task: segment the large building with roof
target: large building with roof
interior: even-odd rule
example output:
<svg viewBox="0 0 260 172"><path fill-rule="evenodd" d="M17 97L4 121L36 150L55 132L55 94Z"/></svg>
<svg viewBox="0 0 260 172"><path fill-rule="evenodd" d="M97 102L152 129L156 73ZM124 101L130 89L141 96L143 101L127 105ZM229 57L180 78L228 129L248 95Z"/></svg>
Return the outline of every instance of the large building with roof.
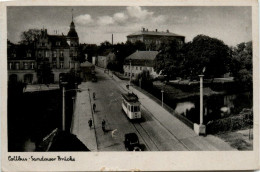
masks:
<svg viewBox="0 0 260 172"><path fill-rule="evenodd" d="M124 74L125 76L130 77L131 74L133 78L135 78L141 73L144 71L149 71L150 76L154 78L158 77L159 76L154 70L154 61L158 53L158 51L136 51L125 59L125 62L123 66ZM131 63L131 68L130 65L130 61Z"/></svg>
<svg viewBox="0 0 260 172"><path fill-rule="evenodd" d="M131 34L127 36L127 41L134 43L137 41L139 41L143 42L146 46L146 50L154 50L158 48L161 43L167 41L172 40L176 40L180 42L180 43L184 43L185 41L185 36L180 35L170 32L168 31L170 30L166 30L166 32L158 31L157 29L154 31L149 31L148 29L142 28L143 29L139 31Z"/></svg>
<svg viewBox="0 0 260 172"><path fill-rule="evenodd" d="M49 78L49 82L58 82L61 74L67 73L72 69L78 70L80 66L78 59L78 52L79 40L78 35L76 31L73 19L70 25L70 29L67 35L51 35L47 33L47 29L42 29L39 36L38 36L33 45L23 45L25 47L22 49L20 48L22 45L16 45L8 42L8 70L9 80L15 81L19 81L27 83L39 83L44 82L40 76L36 71L44 67L47 63L52 72L52 76Z"/></svg>

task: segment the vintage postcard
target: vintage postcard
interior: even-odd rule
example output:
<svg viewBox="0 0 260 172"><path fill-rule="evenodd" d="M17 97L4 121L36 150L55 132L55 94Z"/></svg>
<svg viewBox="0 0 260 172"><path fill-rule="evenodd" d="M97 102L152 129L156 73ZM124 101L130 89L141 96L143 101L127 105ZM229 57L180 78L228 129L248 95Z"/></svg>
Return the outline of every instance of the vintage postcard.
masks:
<svg viewBox="0 0 260 172"><path fill-rule="evenodd" d="M37 0L33 1L17 1L1 2L0 38L1 92L1 129L2 171L159 171L166 170L170 171L217 170L253 170L259 168L259 35L258 1L254 0L184 1L176 0L158 1L119 0L77 1L46 1Z"/></svg>

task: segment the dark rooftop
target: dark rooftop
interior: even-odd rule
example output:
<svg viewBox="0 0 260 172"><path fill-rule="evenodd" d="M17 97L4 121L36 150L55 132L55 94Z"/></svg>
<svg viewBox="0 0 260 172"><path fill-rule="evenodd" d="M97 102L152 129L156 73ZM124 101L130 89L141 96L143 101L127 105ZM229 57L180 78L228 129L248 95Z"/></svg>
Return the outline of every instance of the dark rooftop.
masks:
<svg viewBox="0 0 260 172"><path fill-rule="evenodd" d="M157 31L150 31L143 29L143 30L133 33L127 36L128 37L143 35L148 35L163 36L167 36L180 37L184 37L184 36L173 33L168 31L168 30L165 32L160 32L156 30Z"/></svg>

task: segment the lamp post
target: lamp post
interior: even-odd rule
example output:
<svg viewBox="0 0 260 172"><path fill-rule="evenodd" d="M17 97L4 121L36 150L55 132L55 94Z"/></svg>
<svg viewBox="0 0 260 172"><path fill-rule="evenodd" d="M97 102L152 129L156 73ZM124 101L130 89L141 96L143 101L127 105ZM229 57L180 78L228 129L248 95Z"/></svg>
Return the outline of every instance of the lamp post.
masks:
<svg viewBox="0 0 260 172"><path fill-rule="evenodd" d="M200 125L204 124L203 123L203 76L205 75L199 75L200 79Z"/></svg>
<svg viewBox="0 0 260 172"><path fill-rule="evenodd" d="M203 76L205 75L199 75L200 79L200 124L198 124L194 123L194 130L196 134L201 135L205 135L206 133L206 127L207 126L203 125ZM205 71L204 68L203 71Z"/></svg>
<svg viewBox="0 0 260 172"><path fill-rule="evenodd" d="M62 130L65 131L65 85L69 83L67 82L62 82L62 87L63 85L62 91L63 89L62 94Z"/></svg>
<svg viewBox="0 0 260 172"><path fill-rule="evenodd" d="M129 62L130 60L130 76L129 87L131 85L132 73L131 60L130 58Z"/></svg>
<svg viewBox="0 0 260 172"><path fill-rule="evenodd" d="M162 108L163 106L163 96L164 90L161 90L162 96Z"/></svg>

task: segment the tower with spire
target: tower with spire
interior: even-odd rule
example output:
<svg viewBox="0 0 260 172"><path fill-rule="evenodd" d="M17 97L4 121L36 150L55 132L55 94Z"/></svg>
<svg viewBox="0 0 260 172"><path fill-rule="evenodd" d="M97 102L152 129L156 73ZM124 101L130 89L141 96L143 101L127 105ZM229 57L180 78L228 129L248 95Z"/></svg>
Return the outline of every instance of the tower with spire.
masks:
<svg viewBox="0 0 260 172"><path fill-rule="evenodd" d="M67 35L67 41L71 47L77 47L79 43L79 40L78 35L76 31L74 22L73 21L73 8L72 11L72 20L70 25L70 29Z"/></svg>

